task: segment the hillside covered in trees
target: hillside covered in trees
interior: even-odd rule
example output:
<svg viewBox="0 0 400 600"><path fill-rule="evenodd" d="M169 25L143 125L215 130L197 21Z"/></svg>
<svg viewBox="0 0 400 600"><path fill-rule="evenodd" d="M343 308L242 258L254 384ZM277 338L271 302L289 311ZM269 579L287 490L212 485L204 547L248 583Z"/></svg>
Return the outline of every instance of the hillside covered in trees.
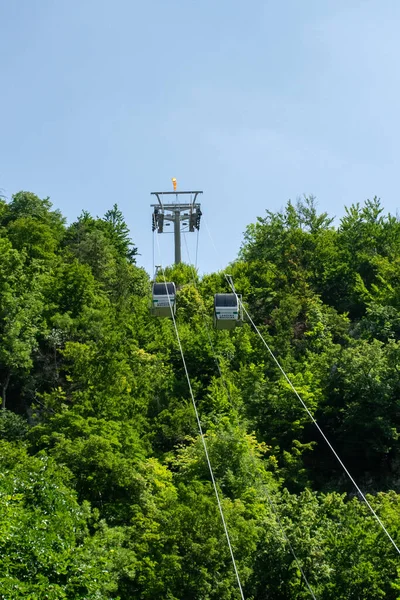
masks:
<svg viewBox="0 0 400 600"><path fill-rule="evenodd" d="M135 264L136 250L121 212L114 205L102 219L83 212L71 226L47 199L23 191L0 203L0 379L3 409L0 414L0 599L105 600L234 600L240 595L193 410L173 322L150 316L150 277ZM200 276L189 265L166 268L166 277L178 285L176 321L246 600L341 599L394 600L400 597L399 555L339 465L249 322L231 332L212 330L213 294L230 291L223 272ZM311 197L276 213L268 212L247 228L238 258L228 269L250 315L306 404L396 542L400 542L400 220L385 214L377 199L349 207L337 227L327 214L319 214Z"/></svg>

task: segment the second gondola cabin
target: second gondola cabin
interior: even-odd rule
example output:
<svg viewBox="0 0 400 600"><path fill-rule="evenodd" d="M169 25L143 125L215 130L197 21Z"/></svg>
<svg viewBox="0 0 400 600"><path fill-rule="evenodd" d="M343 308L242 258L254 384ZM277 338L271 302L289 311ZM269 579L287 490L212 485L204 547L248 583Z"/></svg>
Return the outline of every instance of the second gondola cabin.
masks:
<svg viewBox="0 0 400 600"><path fill-rule="evenodd" d="M164 282L162 283L154 283L152 289L152 306L151 311L154 316L164 318L172 317L176 312L176 287L174 282Z"/></svg>
<svg viewBox="0 0 400 600"><path fill-rule="evenodd" d="M219 294L215 294L214 299L214 326L217 330L228 329L233 329L242 324L240 301L236 293L221 293Z"/></svg>

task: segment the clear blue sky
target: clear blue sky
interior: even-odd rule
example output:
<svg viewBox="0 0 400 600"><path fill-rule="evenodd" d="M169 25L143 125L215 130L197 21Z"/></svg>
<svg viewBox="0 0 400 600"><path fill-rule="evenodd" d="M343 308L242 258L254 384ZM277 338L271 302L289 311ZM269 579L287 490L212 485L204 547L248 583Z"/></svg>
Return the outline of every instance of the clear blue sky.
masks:
<svg viewBox="0 0 400 600"><path fill-rule="evenodd" d="M199 270L209 272L223 267L237 256L245 227L267 208L275 210L304 193L316 195L321 209L340 217L345 205L379 195L388 211L395 212L399 205L400 2L396 0L301 0L239 2L235 0L112 0L0 0L0 186L8 197L22 189L47 197L72 221L83 209L100 216L117 201L125 216L141 255L139 264L152 269L151 191L171 189L171 177L177 177L179 188L203 189L203 210L219 253L215 254L204 226L200 233ZM172 261L172 235L159 236L165 264ZM189 243L194 253L194 234Z"/></svg>

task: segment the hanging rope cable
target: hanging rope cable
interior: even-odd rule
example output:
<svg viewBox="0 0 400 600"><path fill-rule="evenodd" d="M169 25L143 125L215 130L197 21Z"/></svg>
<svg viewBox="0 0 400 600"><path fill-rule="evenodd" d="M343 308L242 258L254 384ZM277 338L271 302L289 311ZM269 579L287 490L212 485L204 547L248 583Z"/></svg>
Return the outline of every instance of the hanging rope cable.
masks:
<svg viewBox="0 0 400 600"><path fill-rule="evenodd" d="M360 496L398 553L400 554L400 550L377 514L356 482L341 459L336 451L310 411L281 365L254 322L243 303L239 297L239 302L244 312L258 335L267 349L270 355L287 382L294 393L307 413L310 419L316 427L342 468L354 486ZM225 275L227 281L233 292L236 293L234 287L228 277Z"/></svg>
<svg viewBox="0 0 400 600"><path fill-rule="evenodd" d="M155 232L153 232L152 249L152 256L153 266L152 264L153 272L153 280L155 281L156 274L155 273L155 246L154 242Z"/></svg>
<svg viewBox="0 0 400 600"><path fill-rule="evenodd" d="M195 268L197 269L198 260L198 256L199 240L199 229L197 229L196 249L195 260ZM189 260L190 262L190 258L189 256Z"/></svg>
<svg viewBox="0 0 400 600"><path fill-rule="evenodd" d="M241 599L245 600L239 575L227 526L225 519L221 502L208 452L207 446L200 419L192 388L190 379L182 346L174 314L172 308L171 302L164 270L162 263L158 237L157 242L161 267L164 281L167 292L168 300L175 332L182 360L190 394L200 435L209 471L221 518L230 553L239 590Z"/></svg>
<svg viewBox="0 0 400 600"><path fill-rule="evenodd" d="M400 550L394 540L377 514L356 482L333 447L329 440L319 425L306 405L277 359L243 304L243 303L238 297L238 300L242 308L256 332L259 336L274 361L292 390L293 391L328 446L344 471L354 486L360 496L392 544L396 551L400 554ZM204 220L210 240L218 256L217 250L206 221ZM225 275L229 285L234 293L236 293L234 287L228 277Z"/></svg>
<svg viewBox="0 0 400 600"><path fill-rule="evenodd" d="M313 600L317 600L317 599L309 583L301 564L287 535L279 514L277 507L275 505L267 487L262 481L261 483L261 487L266 497L272 511L278 523L282 535L287 544L296 564L313 599ZM225 376L223 375L219 360L211 337L209 324L207 319L207 315L203 309L201 310L206 329L207 334L214 359L219 375L224 387L231 406L236 409L235 403L232 398ZM185 234L183 234L188 259L188 263L192 272L192 281L197 290L196 273L193 267ZM254 467L257 467L254 455L250 452L250 457Z"/></svg>
<svg viewBox="0 0 400 600"><path fill-rule="evenodd" d="M203 220L205 225L213 247L217 255L218 255L218 251L215 244L211 234L210 230L208 226L207 220L205 218L203 214Z"/></svg>

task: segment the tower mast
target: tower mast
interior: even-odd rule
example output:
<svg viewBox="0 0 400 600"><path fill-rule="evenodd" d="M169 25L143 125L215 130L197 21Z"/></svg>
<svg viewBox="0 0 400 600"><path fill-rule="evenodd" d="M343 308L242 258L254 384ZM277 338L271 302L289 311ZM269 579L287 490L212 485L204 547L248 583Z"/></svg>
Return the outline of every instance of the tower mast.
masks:
<svg viewBox="0 0 400 600"><path fill-rule="evenodd" d="M160 192L152 192L151 195L157 196L158 204L150 204L153 209L152 222L152 230L160 233L164 233L164 226L174 222L174 227L175 264L181 263L181 224L188 226L188 231L193 232L199 230L202 212L200 203L196 202L198 195L204 193L201 191L176 191L176 180L173 179L174 187L174 191ZM164 196L167 196L167 201L171 195L175 196L175 202L165 202ZM190 197L190 202L185 202L188 196Z"/></svg>

